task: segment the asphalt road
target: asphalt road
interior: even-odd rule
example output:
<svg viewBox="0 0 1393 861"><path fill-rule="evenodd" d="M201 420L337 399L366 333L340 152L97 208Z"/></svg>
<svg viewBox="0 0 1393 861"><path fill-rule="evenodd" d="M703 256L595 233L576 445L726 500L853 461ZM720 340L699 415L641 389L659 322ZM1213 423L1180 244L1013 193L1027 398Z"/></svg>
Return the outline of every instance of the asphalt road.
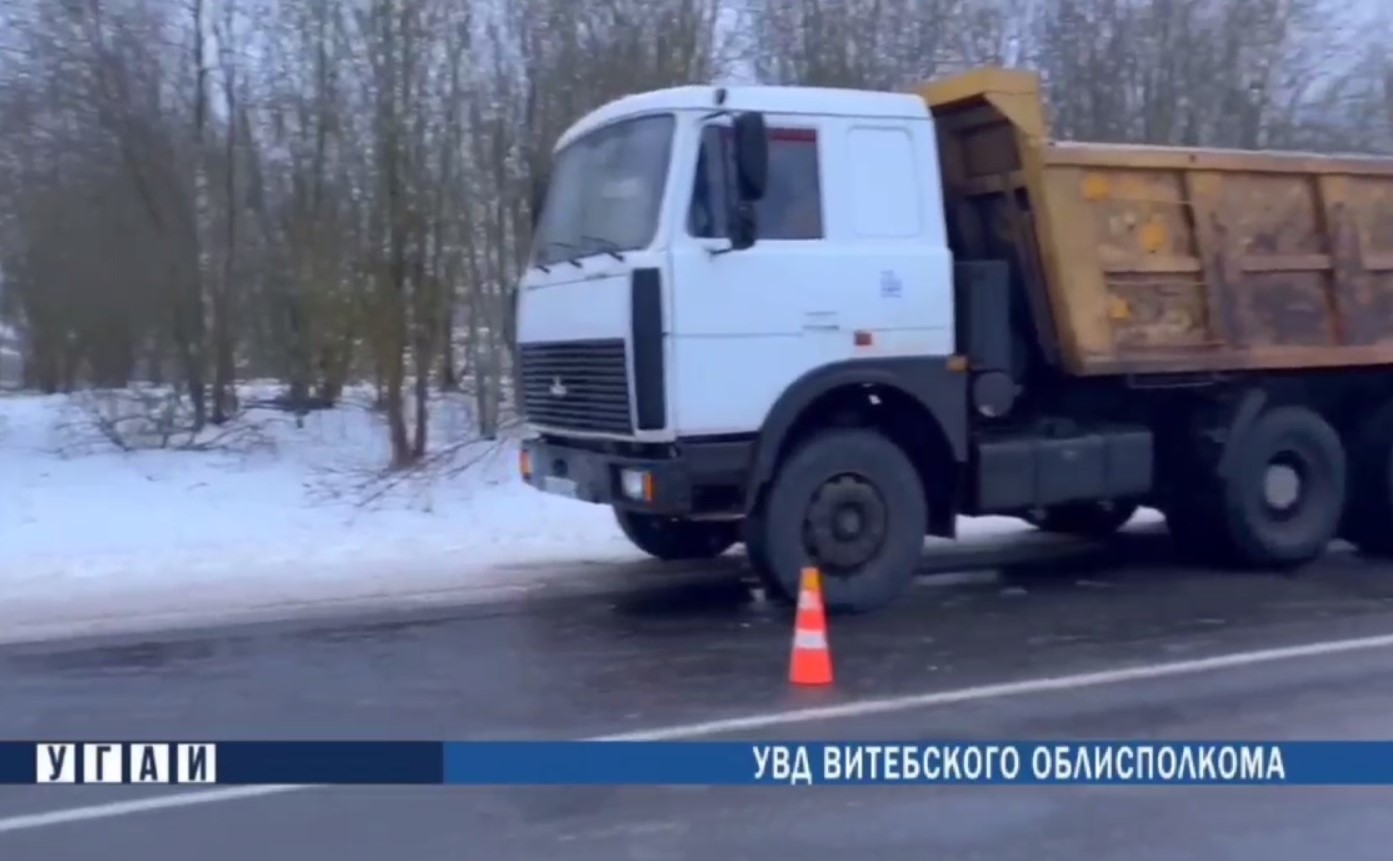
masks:
<svg viewBox="0 0 1393 861"><path fill-rule="evenodd" d="M924 586L885 614L834 621L832 639L839 683L827 692L792 692L784 681L790 633L787 613L754 600L740 579L719 579L625 596L258 626L100 641L55 643L0 649L0 737L159 739L388 738L584 738L762 714L767 724L725 738L1388 738L1393 707L1393 648L1249 663L1217 670L1047 691L1029 689L1032 680L1393 632L1393 572L1340 554L1297 576L1180 570L1167 562L1165 540L1142 536L1104 552L1008 570L1000 582ZM1273 789L895 788L818 789L548 790L319 789L50 824L24 816L170 794L134 788L11 788L0 790L0 860L126 858L148 861L241 861L251 857L362 861L698 859L1029 859L1124 858L1131 861L1204 857L1304 861L1319 852L1348 861L1386 857L1393 828L1384 791ZM904 706L872 716L855 712L857 702L1016 681L1027 683L1016 695ZM791 721L789 710L839 703L849 707L835 720Z"/></svg>

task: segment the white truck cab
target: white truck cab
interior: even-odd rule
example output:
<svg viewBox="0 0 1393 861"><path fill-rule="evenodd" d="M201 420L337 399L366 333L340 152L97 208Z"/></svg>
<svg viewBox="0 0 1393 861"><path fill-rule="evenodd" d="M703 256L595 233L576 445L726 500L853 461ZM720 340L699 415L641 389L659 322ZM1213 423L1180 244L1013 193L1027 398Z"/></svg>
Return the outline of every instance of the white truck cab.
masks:
<svg viewBox="0 0 1393 861"><path fill-rule="evenodd" d="M1150 437L1118 431L1055 442L1026 427L1016 436L998 434L1022 391L1020 369L1049 322L1019 329L1022 299L1021 231L1000 233L1001 214L1027 220L1029 199L1012 197L1021 169L1012 78L963 81L934 104L953 125L945 128L926 95L783 87L681 87L620 98L579 120L558 142L544 198L538 198L534 251L518 291L518 351L523 407L533 433L520 452L523 479L542 490L613 507L623 531L641 549L664 560L712 557L741 542L772 595L792 599L804 566L819 566L828 608L863 612L890 602L914 576L926 534L953 536L957 514L1043 512L1046 505L1070 501L1064 528L1105 531L1130 517L1128 495L1143 489L1151 473L1111 469L1119 450L1149 456Z"/></svg>
<svg viewBox="0 0 1393 861"><path fill-rule="evenodd" d="M818 89L683 87L625 98L599 109L573 126L558 143L547 199L537 227L534 256L520 286L519 337L527 371L554 363L559 350L610 358L617 379L622 360L628 391L569 379L558 370L529 378L528 411L539 432L658 443L746 434L760 429L778 398L802 375L835 362L894 356L949 355L953 345L952 263L947 246L932 123L922 99L911 95ZM733 117L749 110L762 113L768 136L766 189L755 205L753 245L733 249L729 227L733 182L730 144Z"/></svg>

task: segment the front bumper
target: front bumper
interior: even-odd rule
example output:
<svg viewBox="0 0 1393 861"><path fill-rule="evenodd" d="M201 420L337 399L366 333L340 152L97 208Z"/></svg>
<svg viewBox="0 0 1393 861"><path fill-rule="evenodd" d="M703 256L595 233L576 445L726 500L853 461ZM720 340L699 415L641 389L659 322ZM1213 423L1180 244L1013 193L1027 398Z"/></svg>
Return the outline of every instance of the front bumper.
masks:
<svg viewBox="0 0 1393 861"><path fill-rule="evenodd" d="M639 457L595 450L539 438L525 440L520 451L520 471L524 481L541 491L582 501L675 516L723 512L740 501L752 446L745 443L720 442L678 446L671 457Z"/></svg>

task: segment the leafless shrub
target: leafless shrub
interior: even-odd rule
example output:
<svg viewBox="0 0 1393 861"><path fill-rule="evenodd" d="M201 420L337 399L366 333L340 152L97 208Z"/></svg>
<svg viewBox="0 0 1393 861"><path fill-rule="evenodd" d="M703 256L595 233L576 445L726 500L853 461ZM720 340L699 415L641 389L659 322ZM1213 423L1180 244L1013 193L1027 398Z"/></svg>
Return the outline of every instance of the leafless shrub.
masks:
<svg viewBox="0 0 1393 861"><path fill-rule="evenodd" d="M275 444L264 423L251 420L245 412L218 426L201 424L195 408L187 397L169 388L144 387L127 389L87 391L75 395L57 427L61 453L72 455L106 448L126 452L153 450L251 452L271 449Z"/></svg>
<svg viewBox="0 0 1393 861"><path fill-rule="evenodd" d="M523 432L523 420L506 407L493 430L481 434L476 400L468 391L440 395L433 399L432 412L438 423L433 432L438 442L420 459L405 467L384 466L378 457L357 463L343 462L322 465L316 470L317 478L310 490L310 498L317 503L345 502L362 509L373 508L390 499L428 500L437 487L456 481L477 470L489 468L508 453ZM372 411L379 422L387 420L379 412ZM365 403L361 408L370 409Z"/></svg>

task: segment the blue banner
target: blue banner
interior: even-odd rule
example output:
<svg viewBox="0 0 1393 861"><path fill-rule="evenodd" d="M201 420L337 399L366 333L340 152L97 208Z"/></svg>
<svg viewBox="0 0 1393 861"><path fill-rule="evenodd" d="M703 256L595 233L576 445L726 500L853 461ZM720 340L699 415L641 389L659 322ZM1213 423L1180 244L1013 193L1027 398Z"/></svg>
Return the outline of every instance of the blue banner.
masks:
<svg viewBox="0 0 1393 861"><path fill-rule="evenodd" d="M463 785L677 785L1100 784L1199 784L1342 783L1370 764L1369 753L1341 745L1237 743L1006 742L986 743L943 742L917 743L875 742L765 743L692 742L624 743L620 751L611 743L548 742L544 743L450 743L445 745L445 783ZM1380 782L1393 783L1393 742L1384 745ZM1294 756L1304 773L1293 782L1284 756Z"/></svg>
<svg viewBox="0 0 1393 861"><path fill-rule="evenodd" d="M206 742L76 742L0 742L0 783L458 785L492 786L829 785L1099 785L1393 785L1393 742L1148 742L1088 741L738 743L734 742Z"/></svg>

